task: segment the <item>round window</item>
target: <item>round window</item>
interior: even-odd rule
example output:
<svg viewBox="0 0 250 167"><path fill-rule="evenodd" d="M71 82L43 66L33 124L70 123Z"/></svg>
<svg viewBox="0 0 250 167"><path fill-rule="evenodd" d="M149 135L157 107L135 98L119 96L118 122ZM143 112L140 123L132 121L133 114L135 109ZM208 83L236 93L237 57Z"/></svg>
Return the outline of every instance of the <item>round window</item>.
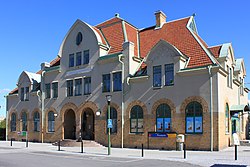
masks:
<svg viewBox="0 0 250 167"><path fill-rule="evenodd" d="M76 39L76 44L79 45L80 45L80 44L82 41L82 33L80 32L78 32Z"/></svg>

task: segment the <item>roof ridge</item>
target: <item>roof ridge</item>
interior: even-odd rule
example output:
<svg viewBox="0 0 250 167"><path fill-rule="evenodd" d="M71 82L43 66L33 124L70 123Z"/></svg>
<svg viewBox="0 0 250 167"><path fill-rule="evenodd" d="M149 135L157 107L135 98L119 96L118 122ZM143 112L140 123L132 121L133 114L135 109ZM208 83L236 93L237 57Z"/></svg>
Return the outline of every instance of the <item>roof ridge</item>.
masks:
<svg viewBox="0 0 250 167"><path fill-rule="evenodd" d="M105 27L111 26L111 25L116 23L119 22L123 21L125 19L123 19L119 17L113 17L109 19L98 24L93 27L95 27L99 29ZM112 20L113 19L120 19L120 21L115 22L107 24L108 25L99 26L103 24L104 24L104 23Z"/></svg>

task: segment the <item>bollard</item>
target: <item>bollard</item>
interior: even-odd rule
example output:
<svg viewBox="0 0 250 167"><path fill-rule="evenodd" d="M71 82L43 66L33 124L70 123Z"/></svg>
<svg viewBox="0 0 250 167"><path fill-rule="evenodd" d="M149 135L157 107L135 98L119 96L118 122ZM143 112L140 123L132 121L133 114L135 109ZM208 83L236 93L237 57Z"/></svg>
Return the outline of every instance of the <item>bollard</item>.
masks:
<svg viewBox="0 0 250 167"><path fill-rule="evenodd" d="M81 153L83 153L83 141L81 139Z"/></svg>
<svg viewBox="0 0 250 167"><path fill-rule="evenodd" d="M11 140L9 141L11 141L10 145L12 146L12 137Z"/></svg>
<svg viewBox="0 0 250 167"><path fill-rule="evenodd" d="M28 140L26 138L26 147L28 147Z"/></svg>
<svg viewBox="0 0 250 167"><path fill-rule="evenodd" d="M235 160L237 160L237 145L235 145Z"/></svg>
<svg viewBox="0 0 250 167"><path fill-rule="evenodd" d="M186 144L184 142L183 146L184 152L184 159L186 159Z"/></svg>
<svg viewBox="0 0 250 167"><path fill-rule="evenodd" d="M144 157L144 152L143 143L142 146L142 157Z"/></svg>
<svg viewBox="0 0 250 167"><path fill-rule="evenodd" d="M58 142L58 151L60 151L60 139Z"/></svg>

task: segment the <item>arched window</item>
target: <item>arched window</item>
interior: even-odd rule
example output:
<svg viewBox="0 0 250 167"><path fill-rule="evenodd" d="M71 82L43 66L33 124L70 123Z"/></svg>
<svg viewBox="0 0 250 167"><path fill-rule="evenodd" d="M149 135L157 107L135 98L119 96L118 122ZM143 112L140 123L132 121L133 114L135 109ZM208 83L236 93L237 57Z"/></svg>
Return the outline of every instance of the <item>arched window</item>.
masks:
<svg viewBox="0 0 250 167"><path fill-rule="evenodd" d="M13 113L11 115L11 131L16 131L16 115L17 114Z"/></svg>
<svg viewBox="0 0 250 167"><path fill-rule="evenodd" d="M185 110L186 114L186 133L202 133L203 131L203 112L202 105L199 103L195 101L193 101L188 104Z"/></svg>
<svg viewBox="0 0 250 167"><path fill-rule="evenodd" d="M39 112L35 112L34 115L33 119L34 123L34 131L39 132L40 130L40 117Z"/></svg>
<svg viewBox="0 0 250 167"><path fill-rule="evenodd" d="M21 115L22 129L22 131L27 131L27 116L26 112L23 112Z"/></svg>
<svg viewBox="0 0 250 167"><path fill-rule="evenodd" d="M141 106L137 105L135 106L133 106L131 110L130 117L130 132L133 133L143 133L143 110Z"/></svg>
<svg viewBox="0 0 250 167"><path fill-rule="evenodd" d="M166 104L161 104L157 107L156 112L156 120L157 132L170 132L171 128L171 111L170 107Z"/></svg>
<svg viewBox="0 0 250 167"><path fill-rule="evenodd" d="M52 111L51 110L48 114L48 132L54 132L55 131L54 127L55 121L54 112Z"/></svg>
<svg viewBox="0 0 250 167"><path fill-rule="evenodd" d="M117 133L117 112L115 108L114 107L110 107L110 118L112 121L112 128L110 130L111 134ZM108 110L107 112L107 122L108 120ZM107 131L108 133L108 129L107 127Z"/></svg>
<svg viewBox="0 0 250 167"><path fill-rule="evenodd" d="M226 133L229 133L229 107L228 103L226 103L225 116L225 127Z"/></svg>

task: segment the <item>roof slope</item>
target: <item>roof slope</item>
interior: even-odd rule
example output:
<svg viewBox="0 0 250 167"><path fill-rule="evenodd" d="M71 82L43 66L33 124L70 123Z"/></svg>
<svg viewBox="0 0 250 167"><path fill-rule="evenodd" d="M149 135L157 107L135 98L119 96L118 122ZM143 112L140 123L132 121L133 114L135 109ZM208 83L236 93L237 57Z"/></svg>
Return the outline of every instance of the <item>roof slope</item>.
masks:
<svg viewBox="0 0 250 167"><path fill-rule="evenodd" d="M220 45L216 46L209 47L207 48L211 51L215 58L219 58L220 53L222 46L223 45Z"/></svg>
<svg viewBox="0 0 250 167"><path fill-rule="evenodd" d="M191 68L205 65L212 64L212 62L207 54L203 49L201 46L191 33L186 26L190 18L190 17L186 18L166 23L159 29L155 29L155 26L145 29L141 30L139 34L140 36L140 47L141 57L145 57L156 43L161 39L162 39L173 45L181 51L182 53L190 58L188 66L188 68ZM202 41L201 41L201 43L206 43ZM194 35L198 36L197 34Z"/></svg>

